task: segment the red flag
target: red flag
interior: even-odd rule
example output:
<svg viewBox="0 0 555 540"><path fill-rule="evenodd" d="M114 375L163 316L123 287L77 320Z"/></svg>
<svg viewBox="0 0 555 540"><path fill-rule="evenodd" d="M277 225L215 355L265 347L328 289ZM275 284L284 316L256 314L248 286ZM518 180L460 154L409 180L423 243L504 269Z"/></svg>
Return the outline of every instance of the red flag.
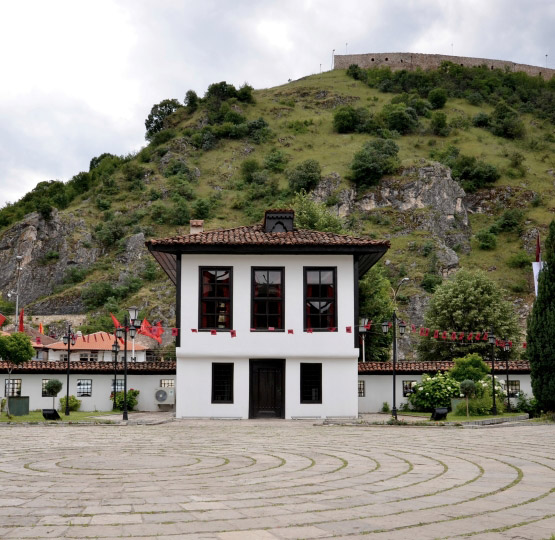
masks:
<svg viewBox="0 0 555 540"><path fill-rule="evenodd" d="M217 331L213 329L213 330L210 331L210 334L213 335L217 335Z"/></svg>
<svg viewBox="0 0 555 540"><path fill-rule="evenodd" d="M411 326L411 331L414 332L416 331L416 327L413 323Z"/></svg>
<svg viewBox="0 0 555 540"><path fill-rule="evenodd" d="M480 332L476 332L475 335L475 339L476 341L480 341L481 337L481 336Z"/></svg>
<svg viewBox="0 0 555 540"><path fill-rule="evenodd" d="M425 328L425 330L424 337L428 337L429 335L430 330L429 328Z"/></svg>
<svg viewBox="0 0 555 540"><path fill-rule="evenodd" d="M178 336L178 329L176 328L172 328L172 337L174 337Z"/></svg>
<svg viewBox="0 0 555 540"><path fill-rule="evenodd" d="M196 329L191 329L191 332L194 333L198 333L198 330Z"/></svg>
<svg viewBox="0 0 555 540"><path fill-rule="evenodd" d="M460 332L458 338L459 341L463 340L465 336L465 333L464 332Z"/></svg>
<svg viewBox="0 0 555 540"><path fill-rule="evenodd" d="M44 334L44 332L42 323L43 322L39 323L39 328L38 330L40 334ZM0 321L0 325L1 327L1 323Z"/></svg>
<svg viewBox="0 0 555 540"><path fill-rule="evenodd" d="M346 329L346 333L352 333L352 328L351 326L347 326Z"/></svg>
<svg viewBox="0 0 555 540"><path fill-rule="evenodd" d="M288 329L288 334L294 334L294 330L292 329Z"/></svg>
<svg viewBox="0 0 555 540"><path fill-rule="evenodd" d="M445 340L446 339L448 338L448 334L447 331L443 331L441 337L441 338Z"/></svg>
<svg viewBox="0 0 555 540"><path fill-rule="evenodd" d="M422 327L420 327L419 334L419 336L424 336L425 334L425 329Z"/></svg>
<svg viewBox="0 0 555 540"><path fill-rule="evenodd" d="M110 314L110 315L112 319L113 323L116 329L117 328L121 327L121 325L115 316L111 313Z"/></svg>
<svg viewBox="0 0 555 540"><path fill-rule="evenodd" d="M309 333L313 333L313 332L312 328L307 328L306 332Z"/></svg>
<svg viewBox="0 0 555 540"><path fill-rule="evenodd" d="M457 336L456 332L452 332L451 335L451 339L452 341L456 341L457 337Z"/></svg>
<svg viewBox="0 0 555 540"><path fill-rule="evenodd" d="M483 342L484 341L488 341L488 334L489 333L485 332L482 337Z"/></svg>
<svg viewBox="0 0 555 540"><path fill-rule="evenodd" d="M41 343L41 338L42 337L38 336L36 338L36 343L40 345Z"/></svg>
<svg viewBox="0 0 555 540"><path fill-rule="evenodd" d="M540 237L539 232L537 236L536 249L536 262L541 262L541 254Z"/></svg>
<svg viewBox="0 0 555 540"><path fill-rule="evenodd" d="M473 337L473 333L471 332L470 332L467 337L467 341L472 341Z"/></svg>
<svg viewBox="0 0 555 540"><path fill-rule="evenodd" d="M440 338L439 337L439 330L435 330L433 336L436 339Z"/></svg>
<svg viewBox="0 0 555 540"><path fill-rule="evenodd" d="M235 338L236 336L236 330L231 330L230 334L231 338Z"/></svg>
<svg viewBox="0 0 555 540"><path fill-rule="evenodd" d="M527 344L525 341L522 345L523 349L526 349L527 348Z"/></svg>
<svg viewBox="0 0 555 540"><path fill-rule="evenodd" d="M2 326L6 319L7 318L0 313L0 326Z"/></svg>
<svg viewBox="0 0 555 540"><path fill-rule="evenodd" d="M366 323L368 324L365 325L365 329L368 330L370 330L372 326L373 322L373 320L370 321Z"/></svg>
<svg viewBox="0 0 555 540"><path fill-rule="evenodd" d="M24 311L22 308L19 315L19 324L18 331L20 332L24 332Z"/></svg>

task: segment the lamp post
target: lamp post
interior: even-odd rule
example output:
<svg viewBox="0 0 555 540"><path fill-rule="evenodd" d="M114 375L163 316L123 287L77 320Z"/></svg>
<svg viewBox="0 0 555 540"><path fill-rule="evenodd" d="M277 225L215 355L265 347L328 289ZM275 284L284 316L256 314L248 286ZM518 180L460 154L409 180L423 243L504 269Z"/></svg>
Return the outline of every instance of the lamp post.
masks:
<svg viewBox="0 0 555 540"><path fill-rule="evenodd" d="M366 362L365 357L365 338L367 330L368 319L366 318L360 318L359 323L359 334L361 335L362 341L362 363Z"/></svg>
<svg viewBox="0 0 555 540"><path fill-rule="evenodd" d="M17 265L17 271L16 292L16 318L19 314L19 285L20 275L22 268L22 261L23 257L21 255L17 255L16 257Z"/></svg>
<svg viewBox="0 0 555 540"><path fill-rule="evenodd" d="M492 327L488 336L488 340L492 347L491 358L491 364L492 386L492 393L493 399L492 414L497 415L496 399L495 392L495 363L494 365L495 357L495 344L496 340L495 336L493 332L493 328Z"/></svg>
<svg viewBox="0 0 555 540"><path fill-rule="evenodd" d="M396 372L397 350L397 330L396 332L397 325L396 302L397 294L401 285L409 280L409 278L405 277L399 283L396 289L393 290L394 309L391 324L393 332L393 370L392 368L393 376L393 400L392 415L395 420L397 420L396 396ZM388 334L390 323L387 321L382 323L382 330L384 334ZM406 325L402 320L399 325L399 333L401 336L405 334Z"/></svg>
<svg viewBox="0 0 555 540"><path fill-rule="evenodd" d="M509 382L509 354L511 347L511 346L509 342L505 337L504 344L504 348L506 364L506 381L507 403L507 411L510 412L510 405Z"/></svg>
<svg viewBox="0 0 555 540"><path fill-rule="evenodd" d="M120 349L116 336L114 343L112 346L113 355L114 361L113 359L114 369L114 379L113 400L113 410L116 410L116 402L117 380L117 356Z"/></svg>
<svg viewBox="0 0 555 540"><path fill-rule="evenodd" d="M71 328L71 324L68 324L67 334L62 337L64 345L67 345L67 370L66 393L66 400L65 415L68 416L70 415L70 410L69 406L70 396L69 386L70 382L70 345L75 345L76 341L76 335L72 333Z"/></svg>
<svg viewBox="0 0 555 540"><path fill-rule="evenodd" d="M127 398L127 336L129 334L133 342L137 331L136 323L139 309L135 307L128 308L129 316L125 314L123 326L118 327L116 331L117 338L124 338L124 388L123 411L123 421L128 421Z"/></svg>

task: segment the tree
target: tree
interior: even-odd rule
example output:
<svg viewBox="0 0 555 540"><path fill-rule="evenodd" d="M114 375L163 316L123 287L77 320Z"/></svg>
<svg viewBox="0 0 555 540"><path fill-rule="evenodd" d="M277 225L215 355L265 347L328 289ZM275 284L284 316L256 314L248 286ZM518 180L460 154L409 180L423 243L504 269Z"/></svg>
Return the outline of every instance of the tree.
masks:
<svg viewBox="0 0 555 540"><path fill-rule="evenodd" d="M474 380L466 379L460 382L460 392L464 395L466 403L466 416L469 417L469 397L473 396L476 392L476 384Z"/></svg>
<svg viewBox="0 0 555 540"><path fill-rule="evenodd" d="M467 380L471 380L477 382L483 379L490 371L490 369L479 354L473 353L460 358L454 358L455 365L448 371L451 377L460 382Z"/></svg>
<svg viewBox="0 0 555 540"><path fill-rule="evenodd" d="M337 216L333 215L324 205L311 200L305 191L301 190L295 197L293 203L293 207L295 210L295 224L300 229L316 230L326 232L340 233L343 232L342 220Z"/></svg>
<svg viewBox="0 0 555 540"><path fill-rule="evenodd" d="M24 333L15 333L8 336L0 336L0 357L8 363L8 389L11 385L11 374L14 368L25 362L30 361L33 357L35 352L31 344L29 336ZM9 409L9 399L7 399L6 410L8 416L10 416Z"/></svg>
<svg viewBox="0 0 555 540"><path fill-rule="evenodd" d="M164 129L164 123L167 117L174 113L179 108L183 106L175 99L166 99L153 106L150 113L145 121L146 133L146 140L151 140L152 136Z"/></svg>
<svg viewBox="0 0 555 540"><path fill-rule="evenodd" d="M366 186L374 185L386 174L393 173L398 167L400 163L397 156L399 148L394 141L387 139L377 139L366 143L361 150L354 155L353 160L350 166L351 170L350 179L354 181L357 185Z"/></svg>
<svg viewBox="0 0 555 540"><path fill-rule="evenodd" d="M187 109L191 113L197 110L199 102L199 98L195 91L193 90L188 90L186 93L184 102Z"/></svg>
<svg viewBox="0 0 555 540"><path fill-rule="evenodd" d="M447 93L445 89L441 88L433 88L428 94L428 100L432 106L433 109L439 109L443 108L447 100Z"/></svg>
<svg viewBox="0 0 555 540"><path fill-rule="evenodd" d="M538 293L528 320L527 337L528 348L527 353L530 362L532 390L540 408L544 410L555 411L555 219L549 224L549 233L544 246L544 265L538 280Z"/></svg>
<svg viewBox="0 0 555 540"><path fill-rule="evenodd" d="M321 178L321 167L317 160L312 159L304 161L287 173L290 188L294 192L298 192L302 190L310 191L317 185Z"/></svg>
<svg viewBox="0 0 555 540"><path fill-rule="evenodd" d="M357 127L358 121L358 116L356 111L353 106L348 105L346 106L340 107L334 112L333 121L334 128L336 132L341 133L349 133L355 131Z"/></svg>
<svg viewBox="0 0 555 540"><path fill-rule="evenodd" d="M49 396L53 397L53 409L55 409L55 398L62 389L62 382L56 379L50 379L45 386L45 393Z"/></svg>
<svg viewBox="0 0 555 540"><path fill-rule="evenodd" d="M445 113L440 111L436 111L431 115L431 119L430 126L433 134L440 136L447 136L449 133L449 129L447 126L447 118Z"/></svg>
<svg viewBox="0 0 555 540"><path fill-rule="evenodd" d="M487 332L492 328L497 337L510 339L515 343L519 341L519 333L517 319L512 304L503 299L507 294L484 273L460 270L454 277L446 281L435 290L425 316L425 323L433 336L433 330L463 332L467 334L471 332ZM461 356L461 346L459 341L428 338L420 340L418 348L420 359L424 361L449 361ZM475 353L489 358L492 349L487 341L473 342L465 341L464 351L468 354ZM510 353L515 354L515 346Z"/></svg>
<svg viewBox="0 0 555 540"><path fill-rule="evenodd" d="M384 334L381 329L382 321L391 319L393 308L391 297L391 284L385 276L383 266L378 264L371 268L359 283L359 296L360 316L374 322L364 338L365 352L366 361L388 361L390 348L392 341L392 332Z"/></svg>

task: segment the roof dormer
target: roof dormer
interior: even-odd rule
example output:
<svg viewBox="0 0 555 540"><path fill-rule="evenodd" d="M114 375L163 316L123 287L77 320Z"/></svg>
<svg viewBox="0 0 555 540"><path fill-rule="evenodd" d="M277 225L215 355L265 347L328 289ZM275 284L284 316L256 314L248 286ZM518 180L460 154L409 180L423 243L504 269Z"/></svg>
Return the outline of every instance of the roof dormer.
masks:
<svg viewBox="0 0 555 540"><path fill-rule="evenodd" d="M294 223L294 211L290 209L285 209L281 210L268 210L265 212L264 225L264 231L269 233L274 232L289 232L293 231Z"/></svg>

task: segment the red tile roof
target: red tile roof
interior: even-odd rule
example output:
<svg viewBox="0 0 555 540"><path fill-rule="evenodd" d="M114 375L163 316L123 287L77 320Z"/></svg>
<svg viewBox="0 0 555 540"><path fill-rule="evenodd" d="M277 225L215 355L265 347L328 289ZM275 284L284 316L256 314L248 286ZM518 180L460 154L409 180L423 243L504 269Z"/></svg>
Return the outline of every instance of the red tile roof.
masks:
<svg viewBox="0 0 555 540"><path fill-rule="evenodd" d="M263 226L259 224L251 226L245 226L228 229L217 229L198 233L159 239L153 239L146 242L147 247L167 246L208 245L270 246L316 246L367 247L372 246L390 248L390 242L333 233L301 229L288 232L265 232Z"/></svg>
<svg viewBox="0 0 555 540"><path fill-rule="evenodd" d="M58 361L36 361L32 361L21 364L13 369L12 373L12 377L18 374L29 373L66 373L67 367L67 363ZM127 368L128 374L175 374L176 370L176 361L164 361L162 362L127 362ZM106 362L70 361L70 373L114 373L114 366L112 362ZM12 367L8 362L0 361L0 373L7 373L8 368ZM117 373L123 373L123 363L118 361L117 368Z"/></svg>
<svg viewBox="0 0 555 540"><path fill-rule="evenodd" d="M113 334L105 332L97 332L84 336L78 337L76 341L75 345L71 345L70 351L84 350L89 351L107 350L111 352L115 337ZM67 350L67 346L62 341L58 341L50 345L46 346L46 348L54 350ZM148 348L135 342L135 351L142 351ZM128 350L131 350L131 340L128 338ZM119 346L123 347L122 339Z"/></svg>
<svg viewBox="0 0 555 540"><path fill-rule="evenodd" d="M444 372L450 369L454 366L454 362L443 361L431 362L408 362L402 361L396 363L396 372L400 374L411 374L434 373L438 371ZM392 362L359 362L358 367L358 373L364 375L371 375L392 374L393 370ZM509 361L509 371L515 373L530 373L530 368L529 363L525 361ZM506 372L506 366L505 362L495 362L495 369L496 373L502 373Z"/></svg>

